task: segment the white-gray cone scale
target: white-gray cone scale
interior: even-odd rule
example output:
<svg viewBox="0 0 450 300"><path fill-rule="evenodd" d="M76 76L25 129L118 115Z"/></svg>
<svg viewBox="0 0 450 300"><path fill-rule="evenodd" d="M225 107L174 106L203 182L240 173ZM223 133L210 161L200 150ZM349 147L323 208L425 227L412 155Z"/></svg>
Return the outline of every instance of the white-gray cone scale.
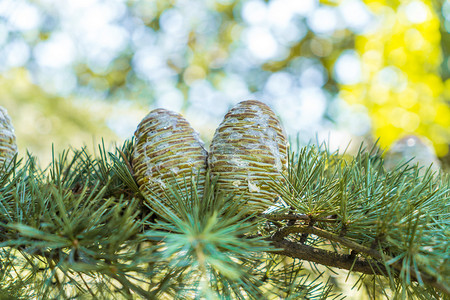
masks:
<svg viewBox="0 0 450 300"><path fill-rule="evenodd" d="M0 106L0 168L2 168L5 163L8 164L12 159L17 152L16 137L14 133L14 129L10 118L8 114L6 109Z"/></svg>

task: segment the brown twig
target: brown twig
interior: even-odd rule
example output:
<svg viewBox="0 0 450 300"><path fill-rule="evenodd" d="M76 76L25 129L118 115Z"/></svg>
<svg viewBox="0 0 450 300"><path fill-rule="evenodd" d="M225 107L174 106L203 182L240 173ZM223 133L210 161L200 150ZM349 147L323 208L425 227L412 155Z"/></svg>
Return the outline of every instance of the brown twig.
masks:
<svg viewBox="0 0 450 300"><path fill-rule="evenodd" d="M294 242L288 241L283 239L281 240L271 240L274 246L283 249L274 251L278 254L309 261L332 267L360 272L365 274L380 275L386 276L386 269L383 264L375 260L370 260L362 258L357 258L353 255L349 254L341 254L325 250Z"/></svg>
<svg viewBox="0 0 450 300"><path fill-rule="evenodd" d="M332 215L333 216L328 216L325 218L315 218L311 218L311 216L305 214L287 213L289 214L283 213L276 213L274 214L261 214L261 217L265 218L272 221L293 220L310 221L314 219L314 222L322 222L333 223L337 221L337 220L336 216Z"/></svg>
<svg viewBox="0 0 450 300"><path fill-rule="evenodd" d="M303 259L325 265L360 272L366 274L374 274L386 276L388 270L382 262L391 260L391 257L374 249L364 246L340 236L313 226L303 225L298 226L290 226L279 229L270 239L275 246L284 249L278 253L292 257ZM312 247L289 241L283 239L292 233L304 233L313 234L331 241L336 242L359 253L363 253L371 257L375 260L369 260L357 258L353 255L346 255ZM409 272L413 281L420 281L419 278L424 282L441 291L450 296L450 288L444 284L437 281L437 278L422 271L417 272L410 266ZM397 261L391 265L398 275L402 270L403 266L401 261Z"/></svg>

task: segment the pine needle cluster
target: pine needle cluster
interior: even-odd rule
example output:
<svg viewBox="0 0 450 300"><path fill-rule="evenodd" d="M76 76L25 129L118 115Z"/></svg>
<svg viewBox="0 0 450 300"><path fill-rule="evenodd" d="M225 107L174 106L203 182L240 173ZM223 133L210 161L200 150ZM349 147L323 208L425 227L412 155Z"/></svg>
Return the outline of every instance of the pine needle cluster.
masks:
<svg viewBox="0 0 450 300"><path fill-rule="evenodd" d="M444 173L433 173L431 168L420 172L420 167L404 164L391 171L385 171L381 154L374 149L361 148L355 157L332 153L324 147L308 146L290 154L288 172L283 181L268 177L266 182L279 196L273 207L262 213L254 213L245 196L224 194L208 176L200 198L193 178L185 178L185 186L168 186L163 199L156 195L142 195L135 181L130 163L133 147L132 139L109 153L103 143L96 155L88 153L86 149L72 149L54 156L48 168L41 168L31 154L21 159L15 158L0 171L0 299L300 299L340 299L344 296L332 275L337 272L359 276L355 288L365 288L371 298L406 299L440 299L450 296L449 229L450 176Z"/></svg>

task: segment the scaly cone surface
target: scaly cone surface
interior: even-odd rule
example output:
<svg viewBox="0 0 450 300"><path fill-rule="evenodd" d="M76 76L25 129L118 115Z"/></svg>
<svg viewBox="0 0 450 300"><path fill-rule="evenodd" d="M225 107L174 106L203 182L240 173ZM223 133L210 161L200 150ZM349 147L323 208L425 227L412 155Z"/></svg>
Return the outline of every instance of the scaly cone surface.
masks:
<svg viewBox="0 0 450 300"><path fill-rule="evenodd" d="M264 103L254 100L247 100L239 103L228 112L216 131L211 144L208 162L212 177L218 176L218 186L222 192L238 195L244 195L249 205L259 212L263 211L269 207L277 196L266 182L271 180L284 181L283 173L287 171L287 157L288 145L284 130L279 120L273 111Z"/></svg>
<svg viewBox="0 0 450 300"><path fill-rule="evenodd" d="M135 141L132 165L139 186L142 193L150 199L154 196L163 201L167 200L165 195L170 195L168 187L178 185L181 189L183 197L190 192L191 186L191 175L197 182L198 195L202 195L205 180L207 165L206 166L207 152L198 134L190 125L186 119L177 113L163 109L155 109L148 114L140 123L135 133Z"/></svg>
<svg viewBox="0 0 450 300"><path fill-rule="evenodd" d="M0 168L2 168L5 163L8 164L17 152L16 138L14 133L14 129L10 118L8 114L6 109L0 106Z"/></svg>

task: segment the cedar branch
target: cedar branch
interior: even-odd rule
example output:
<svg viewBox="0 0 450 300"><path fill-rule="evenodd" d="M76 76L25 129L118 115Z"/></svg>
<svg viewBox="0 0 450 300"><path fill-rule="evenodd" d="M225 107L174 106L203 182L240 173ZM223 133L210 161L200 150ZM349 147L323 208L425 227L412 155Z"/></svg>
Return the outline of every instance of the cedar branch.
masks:
<svg viewBox="0 0 450 300"><path fill-rule="evenodd" d="M306 260L332 267L360 272L366 274L387 276L388 271L382 261L390 261L392 257L368 247L363 246L357 243L335 234L313 226L304 225L302 226L288 226L280 229L269 239L275 247L282 248L278 253L287 256ZM372 257L375 260L370 260L352 255L341 254L317 248L294 242L283 239L292 233L304 233L313 234L328 240L336 242L355 251ZM426 273L421 270L417 272L411 267L409 271L413 280L418 281L418 277L424 282L443 292L450 296L450 288L443 283L438 281L436 277ZM392 264L392 266L398 276L402 269L402 264L400 260Z"/></svg>

